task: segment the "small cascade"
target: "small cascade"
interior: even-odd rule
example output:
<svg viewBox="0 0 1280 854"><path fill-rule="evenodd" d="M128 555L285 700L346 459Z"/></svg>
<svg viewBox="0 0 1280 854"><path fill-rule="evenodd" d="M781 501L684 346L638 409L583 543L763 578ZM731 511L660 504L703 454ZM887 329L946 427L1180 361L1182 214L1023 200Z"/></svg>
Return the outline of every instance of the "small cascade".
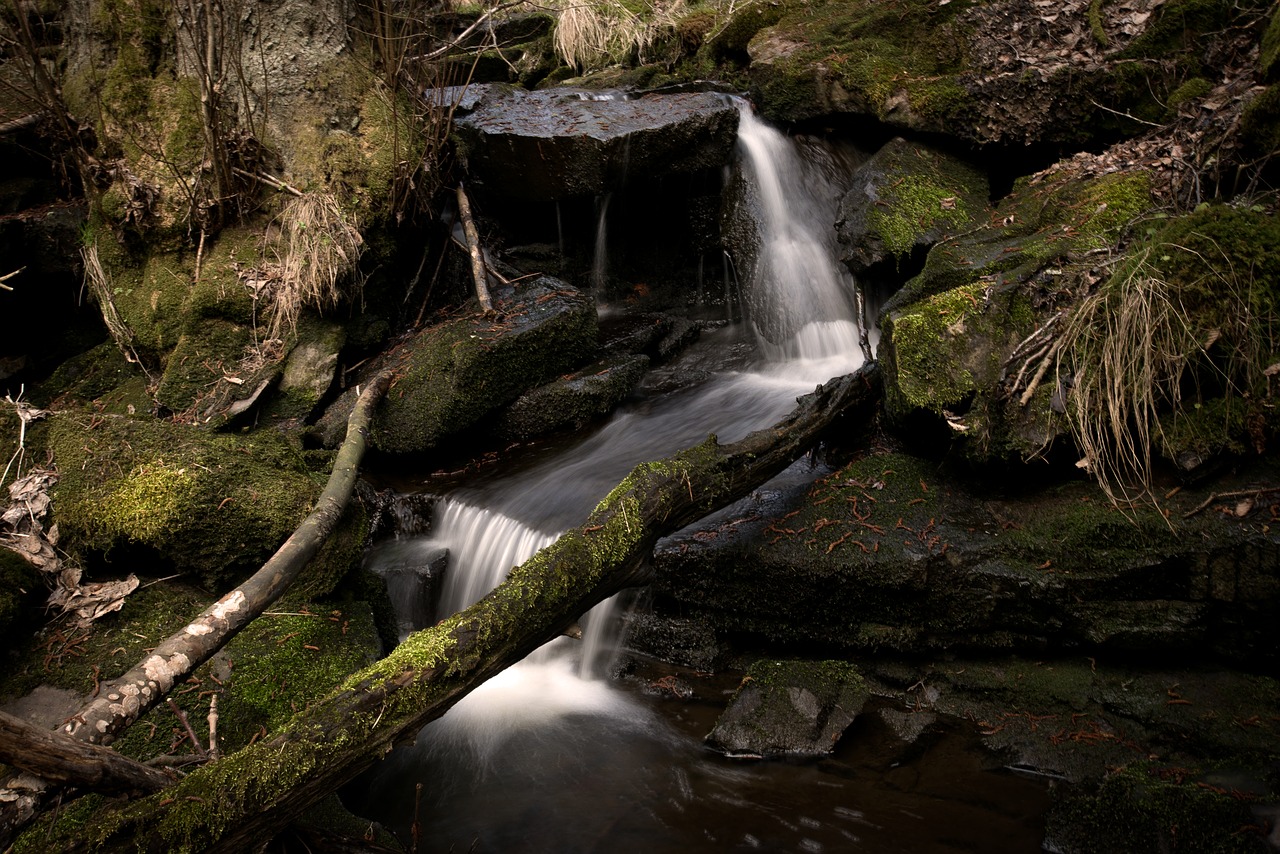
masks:
<svg viewBox="0 0 1280 854"><path fill-rule="evenodd" d="M756 117L745 102L740 102L739 144L749 195L753 196L759 241L748 291L749 317L764 350L773 360L824 358L858 350L858 321L854 308L855 282L838 260L839 254L834 225L840 193L835 181L840 168L828 150L812 146L803 148Z"/></svg>

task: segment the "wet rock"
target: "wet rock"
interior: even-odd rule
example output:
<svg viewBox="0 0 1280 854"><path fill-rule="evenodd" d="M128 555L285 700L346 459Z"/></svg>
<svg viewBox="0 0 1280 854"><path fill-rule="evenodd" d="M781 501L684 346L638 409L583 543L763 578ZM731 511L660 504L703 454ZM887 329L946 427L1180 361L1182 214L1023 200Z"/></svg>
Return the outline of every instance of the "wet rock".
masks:
<svg viewBox="0 0 1280 854"><path fill-rule="evenodd" d="M922 144L894 138L863 164L851 178L852 189L841 199L837 231L842 247L841 258L856 275L878 263L899 259L917 249L930 246L946 236L971 229L974 221L986 219L990 189L985 175L959 159Z"/></svg>
<svg viewBox="0 0 1280 854"><path fill-rule="evenodd" d="M499 416L494 431L500 439L521 441L563 429L578 429L607 414L631 393L649 365L648 356L636 355L609 359L525 393Z"/></svg>
<svg viewBox="0 0 1280 854"><path fill-rule="evenodd" d="M897 738L910 744L915 742L938 722L938 717L935 713L928 711L905 711L889 708L882 708L877 711L881 719L893 732Z"/></svg>
<svg viewBox="0 0 1280 854"><path fill-rule="evenodd" d="M660 660L704 671L715 671L724 652L715 631L709 623L696 617L666 617L647 612L632 614L628 619L626 636L628 648Z"/></svg>
<svg viewBox="0 0 1280 854"><path fill-rule="evenodd" d="M718 168L730 161L736 136L738 111L725 97L711 93L647 95L632 99L567 90L527 91L496 87L486 90L474 110L454 125L465 147L467 166L477 191L532 201L557 200L576 195L604 193L626 184L634 176L649 182L659 177Z"/></svg>
<svg viewBox="0 0 1280 854"><path fill-rule="evenodd" d="M494 294L496 316L470 315L427 328L383 357L365 375L392 368L398 376L376 413L370 439L373 447L390 453L423 452L459 435L531 389L578 366L592 355L596 346L596 320L594 306L587 296L558 280L544 276ZM337 447L345 433L345 421L357 397L354 386L338 398L316 425L315 434L327 447Z"/></svg>
<svg viewBox="0 0 1280 854"><path fill-rule="evenodd" d="M836 661L781 661L761 660L752 665L730 704L706 739L709 744L732 755L756 756L777 755L821 756L831 752L840 736L860 712L870 694L853 665Z"/></svg>
<svg viewBox="0 0 1280 854"><path fill-rule="evenodd" d="M403 638L416 629L433 624L437 618L437 608L449 565L449 550L422 539L393 539L384 541L371 550L366 562L384 582L388 597L396 608L399 638Z"/></svg>

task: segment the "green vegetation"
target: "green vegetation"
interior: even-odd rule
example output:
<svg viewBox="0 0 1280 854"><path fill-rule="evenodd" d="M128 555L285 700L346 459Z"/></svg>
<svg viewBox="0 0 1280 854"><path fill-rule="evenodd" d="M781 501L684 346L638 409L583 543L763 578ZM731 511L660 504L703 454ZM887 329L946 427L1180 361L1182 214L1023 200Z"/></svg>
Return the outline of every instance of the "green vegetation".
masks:
<svg viewBox="0 0 1280 854"><path fill-rule="evenodd" d="M134 547L142 547L148 559L192 573L217 591L263 563L309 511L320 485L285 439L266 430L245 438L210 434L191 427L159 421L62 413L51 420L49 445L62 473L54 498L55 512L67 547L106 555L109 561L118 550L137 557ZM318 558L302 584L315 581L311 594L323 595L358 557L364 520L361 513L343 523L354 533L335 537Z"/></svg>

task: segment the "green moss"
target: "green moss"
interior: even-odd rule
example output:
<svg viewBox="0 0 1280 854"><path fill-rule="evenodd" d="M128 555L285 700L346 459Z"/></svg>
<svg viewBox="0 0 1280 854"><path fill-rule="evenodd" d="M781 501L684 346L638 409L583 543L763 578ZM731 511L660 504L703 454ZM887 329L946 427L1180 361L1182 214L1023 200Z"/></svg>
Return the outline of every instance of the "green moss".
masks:
<svg viewBox="0 0 1280 854"><path fill-rule="evenodd" d="M142 376L137 367L128 363L114 342L106 341L91 349L62 363L51 376L35 389L33 399L45 405L62 397L65 401L87 402L95 400L116 389L131 379Z"/></svg>
<svg viewBox="0 0 1280 854"><path fill-rule="evenodd" d="M970 369L957 366L957 347L962 346L966 321L981 314L985 291L979 283L960 287L928 298L889 319L885 334L892 339L895 394L900 395L906 408L921 408L936 412L961 402L977 389Z"/></svg>
<svg viewBox="0 0 1280 854"><path fill-rule="evenodd" d="M380 647L369 608L355 605L337 609L314 605L295 605L277 608L250 624L225 649L231 664L225 697L220 706L219 730L226 750L239 749L264 731L272 734L293 716L351 674L374 662Z"/></svg>
<svg viewBox="0 0 1280 854"><path fill-rule="evenodd" d="M895 255L907 255L915 245L918 233L938 225L958 226L968 221L969 214L963 201L952 188L939 185L925 176L912 174L885 191L883 199L887 208L876 208L869 217L869 224L879 234L887 249ZM952 203L949 208L944 202Z"/></svg>
<svg viewBox="0 0 1280 854"><path fill-rule="evenodd" d="M379 408L372 436L378 449L396 452L423 451L471 426L498 407L516 399L523 392L573 368L595 348L596 322L593 304L576 292L552 292L547 281L530 283L523 288L518 302L502 308L508 317L502 322L465 317L441 324L422 333L400 355L403 373Z"/></svg>
<svg viewBox="0 0 1280 854"><path fill-rule="evenodd" d="M1277 61L1280 57L1280 13L1273 11L1269 23L1261 41L1259 60L1259 68L1264 78L1273 82L1280 76L1280 65Z"/></svg>
<svg viewBox="0 0 1280 854"><path fill-rule="evenodd" d="M1171 120L1176 117L1179 110L1185 106L1193 104L1206 95L1213 87L1211 82L1202 77L1193 77L1178 87L1167 99L1167 105L1166 118Z"/></svg>
<svg viewBox="0 0 1280 854"><path fill-rule="evenodd" d="M1103 0L1091 0L1088 11L1088 17L1091 34L1099 46L1105 48L1110 44L1102 22L1102 12Z"/></svg>
<svg viewBox="0 0 1280 854"><path fill-rule="evenodd" d="M1262 155L1268 155L1280 148L1280 83L1273 83L1250 101L1241 115L1239 127L1242 140L1250 151Z"/></svg>
<svg viewBox="0 0 1280 854"><path fill-rule="evenodd" d="M55 493L55 512L67 546L109 553L138 545L150 560L196 574L214 589L221 589L228 578L257 568L304 518L320 488L285 439L267 432L241 437L208 434L191 427L171 423L115 417L93 419L68 413L58 415L50 427L50 444L62 476Z"/></svg>
<svg viewBox="0 0 1280 854"><path fill-rule="evenodd" d="M87 695L93 691L96 665L98 681L116 678L145 657L146 652L183 626L212 601L211 595L177 583L143 585L126 598L121 610L96 620L91 630L76 632L55 629L34 637L14 636L11 652L13 657L0 682L0 696L21 697L42 683Z"/></svg>
<svg viewBox="0 0 1280 854"><path fill-rule="evenodd" d="M950 76L963 70L966 54L965 37L955 15L970 4L962 1L941 6L921 0L911 0L890 6L868 0L849 2L820 1L787 7L775 27L754 36L751 52L770 55L767 61L752 63L752 81L762 100L762 114L774 119L796 119L814 115L822 100L819 95L824 77L849 97L854 108L893 122L902 108L891 104L892 97L905 93L911 115L938 124L962 111L971 96ZM778 55L765 45L786 46Z"/></svg>
<svg viewBox="0 0 1280 854"><path fill-rule="evenodd" d="M217 319L210 319L193 325L179 337L168 359L168 364L156 390L155 399L160 406L174 413L184 413L196 406L209 394L218 392L225 375L237 375L240 361L253 343L253 331L251 327ZM202 413L194 413L198 418Z"/></svg>

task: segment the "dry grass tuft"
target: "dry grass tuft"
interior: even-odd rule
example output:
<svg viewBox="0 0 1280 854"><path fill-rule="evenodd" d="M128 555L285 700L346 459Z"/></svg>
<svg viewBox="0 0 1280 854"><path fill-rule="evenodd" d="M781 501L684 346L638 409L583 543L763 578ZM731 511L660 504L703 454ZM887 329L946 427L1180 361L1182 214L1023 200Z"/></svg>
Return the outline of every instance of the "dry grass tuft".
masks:
<svg viewBox="0 0 1280 854"><path fill-rule="evenodd" d="M644 62L644 53L663 31L673 31L684 9L683 0L668 4L654 4L644 16L636 14L616 0L594 0L590 2L570 2L559 9L554 38L555 50L567 64L582 71L594 69L624 61L634 53Z"/></svg>
<svg viewBox="0 0 1280 854"><path fill-rule="evenodd" d="M1165 444L1160 416L1185 417L1184 396L1198 397L1201 385L1207 383L1227 401L1239 401L1266 384L1267 361L1277 346L1271 336L1275 318L1259 316L1252 294L1254 282L1234 270L1225 255L1216 265L1186 247L1164 243L1143 253L1102 288L1082 300L1072 312L1062 336L1058 359L1059 384L1071 387L1067 400L1068 420L1086 466L1112 501L1131 501L1149 497L1152 453ZM1210 312L1203 305L1188 307L1183 300L1197 298L1186 286L1174 287L1148 262L1154 252L1190 252L1198 256L1208 272L1206 280L1194 283L1196 289L1212 288L1217 308Z"/></svg>
<svg viewBox="0 0 1280 854"><path fill-rule="evenodd" d="M354 290L358 291L360 284L358 265L364 243L357 223L343 211L332 194L311 192L292 198L279 215L280 235L276 251L279 266L273 270L274 285L270 298L268 339L283 339L286 331L293 332L301 309L308 306L321 311L335 307L343 296L340 286L345 280L354 283Z"/></svg>

